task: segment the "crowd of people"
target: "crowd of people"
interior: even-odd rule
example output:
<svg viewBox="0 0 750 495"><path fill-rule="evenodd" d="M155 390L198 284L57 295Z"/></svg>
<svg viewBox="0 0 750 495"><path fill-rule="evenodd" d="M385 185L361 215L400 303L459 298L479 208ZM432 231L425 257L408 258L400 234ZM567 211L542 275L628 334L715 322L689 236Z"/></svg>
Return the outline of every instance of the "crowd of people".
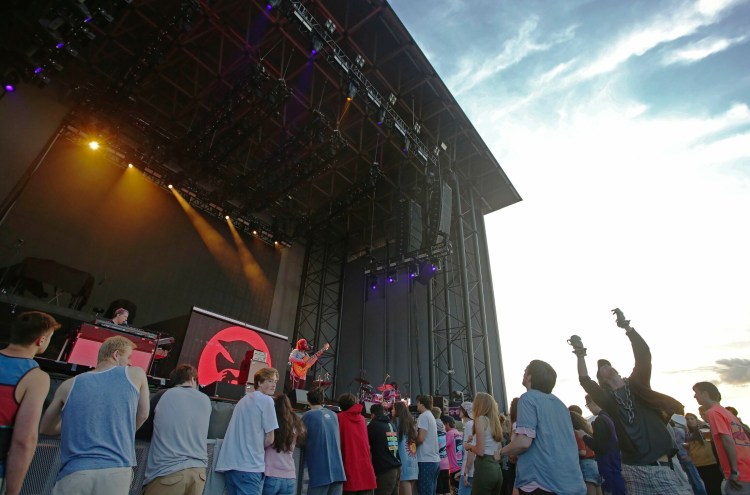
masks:
<svg viewBox="0 0 750 495"><path fill-rule="evenodd" d="M496 399L483 392L458 407L460 422L434 405L430 395L416 397L416 414L401 400L387 410L380 404L371 405L369 424L361 403L349 392L338 397L339 413L325 407L324 390L315 387L308 392L309 411L298 417L286 395L275 393L279 375L274 368L263 368L254 375L254 389L236 404L216 460L215 472L222 473L228 495L295 495L299 470L292 455L301 446L301 463L308 469L308 495L353 493L385 495L602 495L722 495L750 494L750 432L738 417L736 411L722 406L720 390L711 382L698 382L692 387L702 421L676 400L651 388L651 355L649 346L617 309L617 322L631 343L636 365L629 377L622 377L608 360L599 359L594 380L590 377L585 359L587 352L580 337L571 337L580 382L593 422L586 421L580 406L565 406L553 393L558 373L546 362L532 359L521 378L526 392L511 402L508 416L500 412ZM42 415L51 381L32 358L46 349L53 332L61 326L46 313L30 312L20 314L11 326L10 345L0 352L0 494L19 494L36 446L38 433L61 436L60 464L52 494L128 494L132 482L136 437L150 439L143 489L143 494L203 494L208 469L207 440L211 407L208 396L198 391L196 368L180 364L169 377L174 386L150 397L145 371L129 364L134 342L119 336L108 338L99 349L97 368L62 382Z"/></svg>

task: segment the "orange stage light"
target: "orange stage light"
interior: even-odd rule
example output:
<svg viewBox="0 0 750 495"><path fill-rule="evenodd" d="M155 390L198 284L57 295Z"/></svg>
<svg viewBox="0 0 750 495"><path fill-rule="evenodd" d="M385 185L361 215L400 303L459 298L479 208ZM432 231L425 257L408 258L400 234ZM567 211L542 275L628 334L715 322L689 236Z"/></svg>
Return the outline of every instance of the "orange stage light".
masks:
<svg viewBox="0 0 750 495"><path fill-rule="evenodd" d="M168 187L169 189L173 189L173 185L171 184L169 184Z"/></svg>
<svg viewBox="0 0 750 495"><path fill-rule="evenodd" d="M88 144L89 148L93 150L98 150L100 146L100 144L96 141L90 141Z"/></svg>

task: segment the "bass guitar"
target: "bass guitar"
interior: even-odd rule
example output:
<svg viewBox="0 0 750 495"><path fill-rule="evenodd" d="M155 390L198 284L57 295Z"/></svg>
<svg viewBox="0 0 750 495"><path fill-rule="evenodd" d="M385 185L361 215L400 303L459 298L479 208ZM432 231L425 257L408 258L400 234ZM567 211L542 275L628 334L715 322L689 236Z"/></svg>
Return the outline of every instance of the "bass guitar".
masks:
<svg viewBox="0 0 750 495"><path fill-rule="evenodd" d="M308 371L315 363L322 354L329 349L330 346L327 342L321 349L311 356L307 356L303 358L304 364L292 363L292 372L296 377L300 379L304 379Z"/></svg>

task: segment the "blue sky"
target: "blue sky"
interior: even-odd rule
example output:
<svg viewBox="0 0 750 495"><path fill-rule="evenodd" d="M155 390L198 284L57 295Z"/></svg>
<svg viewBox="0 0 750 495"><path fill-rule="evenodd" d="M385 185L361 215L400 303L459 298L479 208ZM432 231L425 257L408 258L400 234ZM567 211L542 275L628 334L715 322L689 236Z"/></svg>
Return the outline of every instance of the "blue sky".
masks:
<svg viewBox="0 0 750 495"><path fill-rule="evenodd" d="M558 370L557 395L567 403L583 403L572 354L565 341L572 334L579 334L588 348L590 365L604 356L626 375L633 365L627 340L608 311L618 305L651 345L654 356L653 388L675 396L691 411L698 410L690 388L695 381L715 380L724 396L724 405L733 405L750 420L750 231L750 1L443 1L392 0L391 5L475 125L525 200L486 217L508 397L522 394L521 375L530 358L546 359Z"/></svg>

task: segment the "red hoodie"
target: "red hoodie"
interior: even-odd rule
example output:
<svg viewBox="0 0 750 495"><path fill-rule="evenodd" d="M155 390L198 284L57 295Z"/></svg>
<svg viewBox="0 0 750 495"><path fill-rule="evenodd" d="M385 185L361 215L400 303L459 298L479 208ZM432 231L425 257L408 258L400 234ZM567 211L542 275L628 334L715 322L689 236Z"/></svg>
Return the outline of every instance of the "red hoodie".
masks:
<svg viewBox="0 0 750 495"><path fill-rule="evenodd" d="M341 452L347 479L343 486L343 491L355 491L372 490L376 488L376 480L372 463L366 422L362 414L362 404L356 404L338 415L340 432Z"/></svg>

